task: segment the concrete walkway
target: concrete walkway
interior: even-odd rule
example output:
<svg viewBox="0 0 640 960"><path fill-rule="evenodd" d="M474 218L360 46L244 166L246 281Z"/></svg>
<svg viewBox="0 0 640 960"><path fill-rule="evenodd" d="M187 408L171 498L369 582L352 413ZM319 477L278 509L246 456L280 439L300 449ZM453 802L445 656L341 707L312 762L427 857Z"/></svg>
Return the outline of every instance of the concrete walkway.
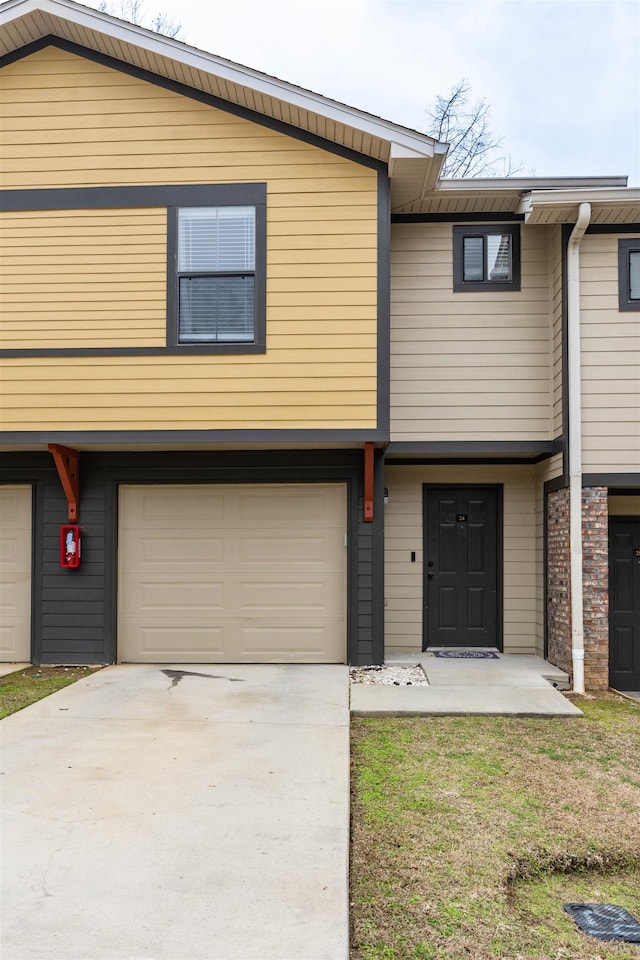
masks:
<svg viewBox="0 0 640 960"><path fill-rule="evenodd" d="M111 666L2 721L2 804L3 960L326 960L346 960L348 955L349 722L347 668L328 666L126 666Z"/></svg>
<svg viewBox="0 0 640 960"><path fill-rule="evenodd" d="M497 659L458 659L438 658L432 652L418 653L388 654L387 663L401 664L420 663L429 681L429 686L389 686L360 684L351 686L351 714L372 716L437 714L455 715L582 716L582 712L552 685L567 686L567 675L539 657L499 654Z"/></svg>
<svg viewBox="0 0 640 960"><path fill-rule="evenodd" d="M31 665L28 663L0 663L0 678L8 675L15 672L25 669Z"/></svg>

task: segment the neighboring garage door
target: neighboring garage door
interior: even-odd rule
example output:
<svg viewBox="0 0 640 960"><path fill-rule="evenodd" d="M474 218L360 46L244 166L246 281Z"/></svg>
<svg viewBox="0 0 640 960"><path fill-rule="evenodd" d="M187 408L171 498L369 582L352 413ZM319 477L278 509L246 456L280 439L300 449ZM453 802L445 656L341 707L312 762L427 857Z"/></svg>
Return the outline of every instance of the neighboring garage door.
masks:
<svg viewBox="0 0 640 960"><path fill-rule="evenodd" d="M181 485L127 486L120 487L118 660L132 662L346 662L346 488L345 484Z"/></svg>
<svg viewBox="0 0 640 960"><path fill-rule="evenodd" d="M30 486L0 486L0 662L31 662L31 610L32 490Z"/></svg>

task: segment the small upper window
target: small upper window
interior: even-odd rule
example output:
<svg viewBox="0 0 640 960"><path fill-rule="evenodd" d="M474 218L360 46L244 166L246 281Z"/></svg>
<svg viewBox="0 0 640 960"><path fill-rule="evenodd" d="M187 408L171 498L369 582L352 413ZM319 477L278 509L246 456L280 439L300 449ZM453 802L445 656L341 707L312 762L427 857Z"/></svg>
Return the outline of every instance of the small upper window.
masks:
<svg viewBox="0 0 640 960"><path fill-rule="evenodd" d="M253 342L255 334L255 208L250 206L181 208L178 212L178 343L185 344L232 342Z"/></svg>
<svg viewBox="0 0 640 960"><path fill-rule="evenodd" d="M619 288L619 309L629 311L640 311L640 238L631 239L618 241L618 254L619 268L618 272Z"/></svg>
<svg viewBox="0 0 640 960"><path fill-rule="evenodd" d="M454 291L513 290L520 290L520 228L518 224L506 225L466 225L453 227L453 245L454 261L453 265Z"/></svg>
<svg viewBox="0 0 640 960"><path fill-rule="evenodd" d="M188 353L263 353L266 349L266 186L262 184L243 185L205 185L195 195L206 200L191 204L183 202L168 207L167 345Z"/></svg>

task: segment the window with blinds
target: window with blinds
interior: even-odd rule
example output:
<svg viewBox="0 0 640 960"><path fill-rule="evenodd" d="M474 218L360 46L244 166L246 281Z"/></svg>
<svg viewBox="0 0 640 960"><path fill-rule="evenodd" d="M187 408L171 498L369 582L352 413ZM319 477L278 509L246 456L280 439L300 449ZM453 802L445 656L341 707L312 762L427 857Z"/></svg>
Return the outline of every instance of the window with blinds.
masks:
<svg viewBox="0 0 640 960"><path fill-rule="evenodd" d="M520 236L518 224L495 227L470 225L453 227L454 268L454 291L479 291L487 289L520 290L519 240Z"/></svg>
<svg viewBox="0 0 640 960"><path fill-rule="evenodd" d="M640 238L618 239L619 309L627 311L640 311Z"/></svg>
<svg viewBox="0 0 640 960"><path fill-rule="evenodd" d="M223 206L219 207L189 207L179 209L177 222L178 344L226 343L252 343L255 339L256 305L255 286L256 258L256 211L254 206Z"/></svg>

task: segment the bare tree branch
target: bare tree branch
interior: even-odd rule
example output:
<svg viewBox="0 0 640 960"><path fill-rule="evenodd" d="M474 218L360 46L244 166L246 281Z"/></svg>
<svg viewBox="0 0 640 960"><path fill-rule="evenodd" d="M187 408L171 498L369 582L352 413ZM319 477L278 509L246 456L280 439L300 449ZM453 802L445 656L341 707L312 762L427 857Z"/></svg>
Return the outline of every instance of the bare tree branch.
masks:
<svg viewBox="0 0 640 960"><path fill-rule="evenodd" d="M470 85L467 79L462 79L452 87L447 98L438 94L426 112L429 120L428 133L441 141L448 143L450 147L443 168L443 178L513 176L519 168L513 167L511 157L506 157L501 151L503 139L494 137L489 125L490 105L485 97L469 104Z"/></svg>
<svg viewBox="0 0 640 960"><path fill-rule="evenodd" d="M96 7L100 11L137 25L144 26L158 33L179 40L184 38L181 21L173 20L164 12L158 12L151 16L147 23L144 9L144 0L100 0Z"/></svg>

